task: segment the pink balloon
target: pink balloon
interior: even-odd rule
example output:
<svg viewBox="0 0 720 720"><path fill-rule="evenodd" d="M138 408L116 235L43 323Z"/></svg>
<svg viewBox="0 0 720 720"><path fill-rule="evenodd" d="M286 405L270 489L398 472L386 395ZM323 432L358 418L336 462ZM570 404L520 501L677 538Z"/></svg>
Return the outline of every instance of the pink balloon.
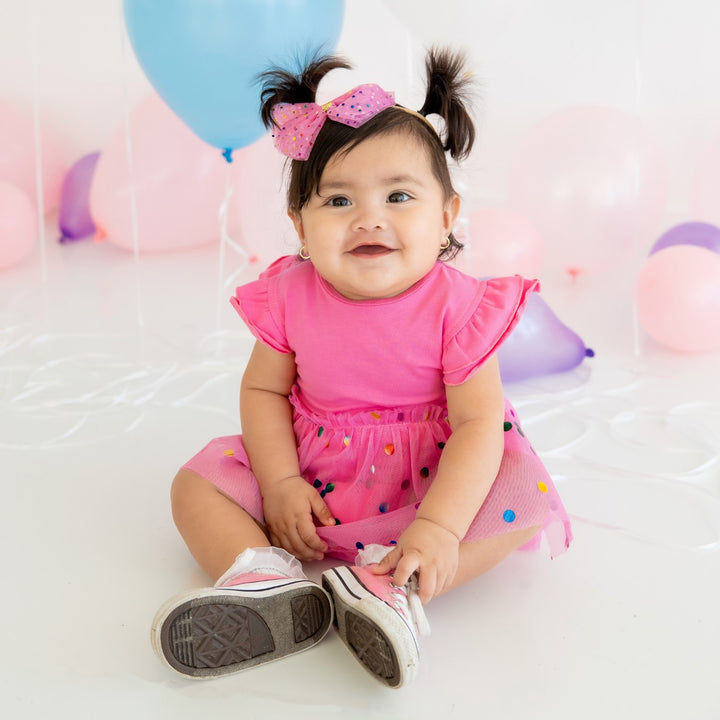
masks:
<svg viewBox="0 0 720 720"><path fill-rule="evenodd" d="M692 178L689 201L690 214L694 218L720 226L720 130L704 149Z"/></svg>
<svg viewBox="0 0 720 720"><path fill-rule="evenodd" d="M469 216L469 243L461 254L463 258L457 262L468 273L480 276L503 276L517 274L532 278L539 275L543 260L543 244L541 236L533 225L523 216L506 208L483 208L471 212Z"/></svg>
<svg viewBox="0 0 720 720"><path fill-rule="evenodd" d="M102 152L94 173L90 194L90 211L99 231L115 244L130 251L134 246L131 196L134 190L139 248L141 252L157 252L181 249L218 241L220 236L219 211L224 199L227 164L219 151L197 138L177 116L155 95L151 95L132 109L130 118L132 174L129 169L125 127L120 125Z"/></svg>
<svg viewBox="0 0 720 720"><path fill-rule="evenodd" d="M573 106L558 111L541 121L519 144L511 165L509 192L512 206L522 212L537 228L544 239L547 262L574 275L584 272L605 270L629 256L638 237L653 231L663 212L666 192L664 163L659 150L636 118L615 108L598 106Z"/></svg>
<svg viewBox="0 0 720 720"><path fill-rule="evenodd" d="M651 255L638 274L636 289L638 320L648 335L661 344L675 350L692 353L709 351L720 347L720 256L708 249L691 245L676 245L661 250Z"/></svg>
<svg viewBox="0 0 720 720"><path fill-rule="evenodd" d="M37 215L35 207L23 190L7 182L0 182L0 269L4 269L20 263L31 253L35 245L37 236Z"/></svg>
<svg viewBox="0 0 720 720"><path fill-rule="evenodd" d="M31 113L0 102L0 181L7 181L22 190L33 204L37 206L36 175L36 142L33 117ZM41 123L40 142L44 211L48 213L58 207L62 182L67 168L63 146L55 132Z"/></svg>
<svg viewBox="0 0 720 720"><path fill-rule="evenodd" d="M282 255L293 254L299 250L300 244L288 215L284 179L285 158L274 148L271 136L267 134L249 146L234 151L234 190L232 208L232 225L239 229L243 245L253 262L261 269Z"/></svg>

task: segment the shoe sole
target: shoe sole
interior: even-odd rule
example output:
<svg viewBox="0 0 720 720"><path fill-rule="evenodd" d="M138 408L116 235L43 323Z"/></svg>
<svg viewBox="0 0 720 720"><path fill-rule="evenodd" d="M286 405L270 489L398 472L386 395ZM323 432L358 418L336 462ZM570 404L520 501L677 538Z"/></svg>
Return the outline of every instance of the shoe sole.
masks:
<svg viewBox="0 0 720 720"><path fill-rule="evenodd" d="M396 689L411 681L416 674L420 655L414 640L408 641L408 636L412 639L412 633L397 612L367 589L348 567L341 566L325 571L322 576L322 586L331 597L334 609L333 624L344 643L368 672L389 687Z"/></svg>
<svg viewBox="0 0 720 720"><path fill-rule="evenodd" d="M329 597L323 589L314 583L299 580L276 587L257 590L229 590L220 589L191 591L170 599L156 614L151 631L151 641L156 654L173 671L190 678L211 678L237 672L308 649L322 640L331 626L333 613Z"/></svg>

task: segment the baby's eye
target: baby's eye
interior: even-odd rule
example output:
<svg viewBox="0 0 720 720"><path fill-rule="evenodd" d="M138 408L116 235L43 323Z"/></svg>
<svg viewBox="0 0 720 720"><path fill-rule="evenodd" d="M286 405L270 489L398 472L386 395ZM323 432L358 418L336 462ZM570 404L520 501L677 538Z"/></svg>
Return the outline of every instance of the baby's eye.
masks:
<svg viewBox="0 0 720 720"><path fill-rule="evenodd" d="M408 193L401 191L397 191L392 193L388 197L388 202L393 203L400 203L405 202L412 198Z"/></svg>
<svg viewBox="0 0 720 720"><path fill-rule="evenodd" d="M348 198L341 196L336 196L331 198L327 201L327 205L334 207L343 207L347 206L351 203Z"/></svg>

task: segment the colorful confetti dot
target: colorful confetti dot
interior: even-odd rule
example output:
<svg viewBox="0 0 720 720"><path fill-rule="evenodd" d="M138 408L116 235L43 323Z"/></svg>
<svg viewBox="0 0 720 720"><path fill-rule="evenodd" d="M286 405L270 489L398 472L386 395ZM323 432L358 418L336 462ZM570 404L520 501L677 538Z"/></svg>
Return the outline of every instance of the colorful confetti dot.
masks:
<svg viewBox="0 0 720 720"><path fill-rule="evenodd" d="M373 418L379 420L381 417L380 413L374 411L369 414L373 417Z"/></svg>
<svg viewBox="0 0 720 720"><path fill-rule="evenodd" d="M504 432L507 432L511 430L513 426L511 422L507 421L505 421L503 426Z"/></svg>
<svg viewBox="0 0 720 720"><path fill-rule="evenodd" d="M429 469L426 467L424 467L420 469L419 473L422 478L425 479L429 477Z"/></svg>
<svg viewBox="0 0 720 720"><path fill-rule="evenodd" d="M380 513L385 513L387 512L389 508L389 504L386 502L384 502L380 504L378 510L379 508Z"/></svg>
<svg viewBox="0 0 720 720"><path fill-rule="evenodd" d="M341 524L341 522L339 518L335 518L335 524L336 526Z"/></svg>
<svg viewBox="0 0 720 720"><path fill-rule="evenodd" d="M327 484L325 490L327 492L332 492L335 488L335 487L334 483L331 482Z"/></svg>
<svg viewBox="0 0 720 720"><path fill-rule="evenodd" d="M439 442L438 444L438 448L442 450L445 448L446 444L445 442Z"/></svg>
<svg viewBox="0 0 720 720"><path fill-rule="evenodd" d="M343 443L345 447L348 447L350 443L350 436L345 436L343 439Z"/></svg>
<svg viewBox="0 0 720 720"><path fill-rule="evenodd" d="M359 541L358 540L355 544L355 547L359 550L361 550L365 547L363 543Z"/></svg>
<svg viewBox="0 0 720 720"><path fill-rule="evenodd" d="M504 511L503 516L503 520L508 523L512 523L516 519L516 515L514 511L510 509L508 509Z"/></svg>
<svg viewBox="0 0 720 720"><path fill-rule="evenodd" d="M388 443L384 448L385 453L388 455L393 455L395 451L395 447L392 443Z"/></svg>
<svg viewBox="0 0 720 720"><path fill-rule="evenodd" d="M234 450L230 449L226 450L225 450L223 454L226 456L230 457L234 456Z"/></svg>
<svg viewBox="0 0 720 720"><path fill-rule="evenodd" d="M322 435L324 431L324 427L320 426L319 426L317 434L318 437L322 436Z"/></svg>
<svg viewBox="0 0 720 720"><path fill-rule="evenodd" d="M322 482L318 479L315 479L313 483L313 487L315 488L319 488L322 486Z"/></svg>
<svg viewBox="0 0 720 720"><path fill-rule="evenodd" d="M403 490L407 490L410 486L410 480L406 479L402 481L401 485L401 489Z"/></svg>
<svg viewBox="0 0 720 720"><path fill-rule="evenodd" d="M547 493L548 492L548 488L546 484L544 482L540 481L537 486L539 490L543 493Z"/></svg>

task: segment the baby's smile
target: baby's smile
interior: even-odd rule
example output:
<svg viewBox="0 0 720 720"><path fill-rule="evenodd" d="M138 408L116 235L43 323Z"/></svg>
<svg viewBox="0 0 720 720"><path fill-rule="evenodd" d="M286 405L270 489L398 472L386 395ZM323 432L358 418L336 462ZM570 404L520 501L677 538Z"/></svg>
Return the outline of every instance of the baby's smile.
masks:
<svg viewBox="0 0 720 720"><path fill-rule="evenodd" d="M364 244L354 248L349 253L357 257L375 257L388 254L394 252L392 248L379 244Z"/></svg>

